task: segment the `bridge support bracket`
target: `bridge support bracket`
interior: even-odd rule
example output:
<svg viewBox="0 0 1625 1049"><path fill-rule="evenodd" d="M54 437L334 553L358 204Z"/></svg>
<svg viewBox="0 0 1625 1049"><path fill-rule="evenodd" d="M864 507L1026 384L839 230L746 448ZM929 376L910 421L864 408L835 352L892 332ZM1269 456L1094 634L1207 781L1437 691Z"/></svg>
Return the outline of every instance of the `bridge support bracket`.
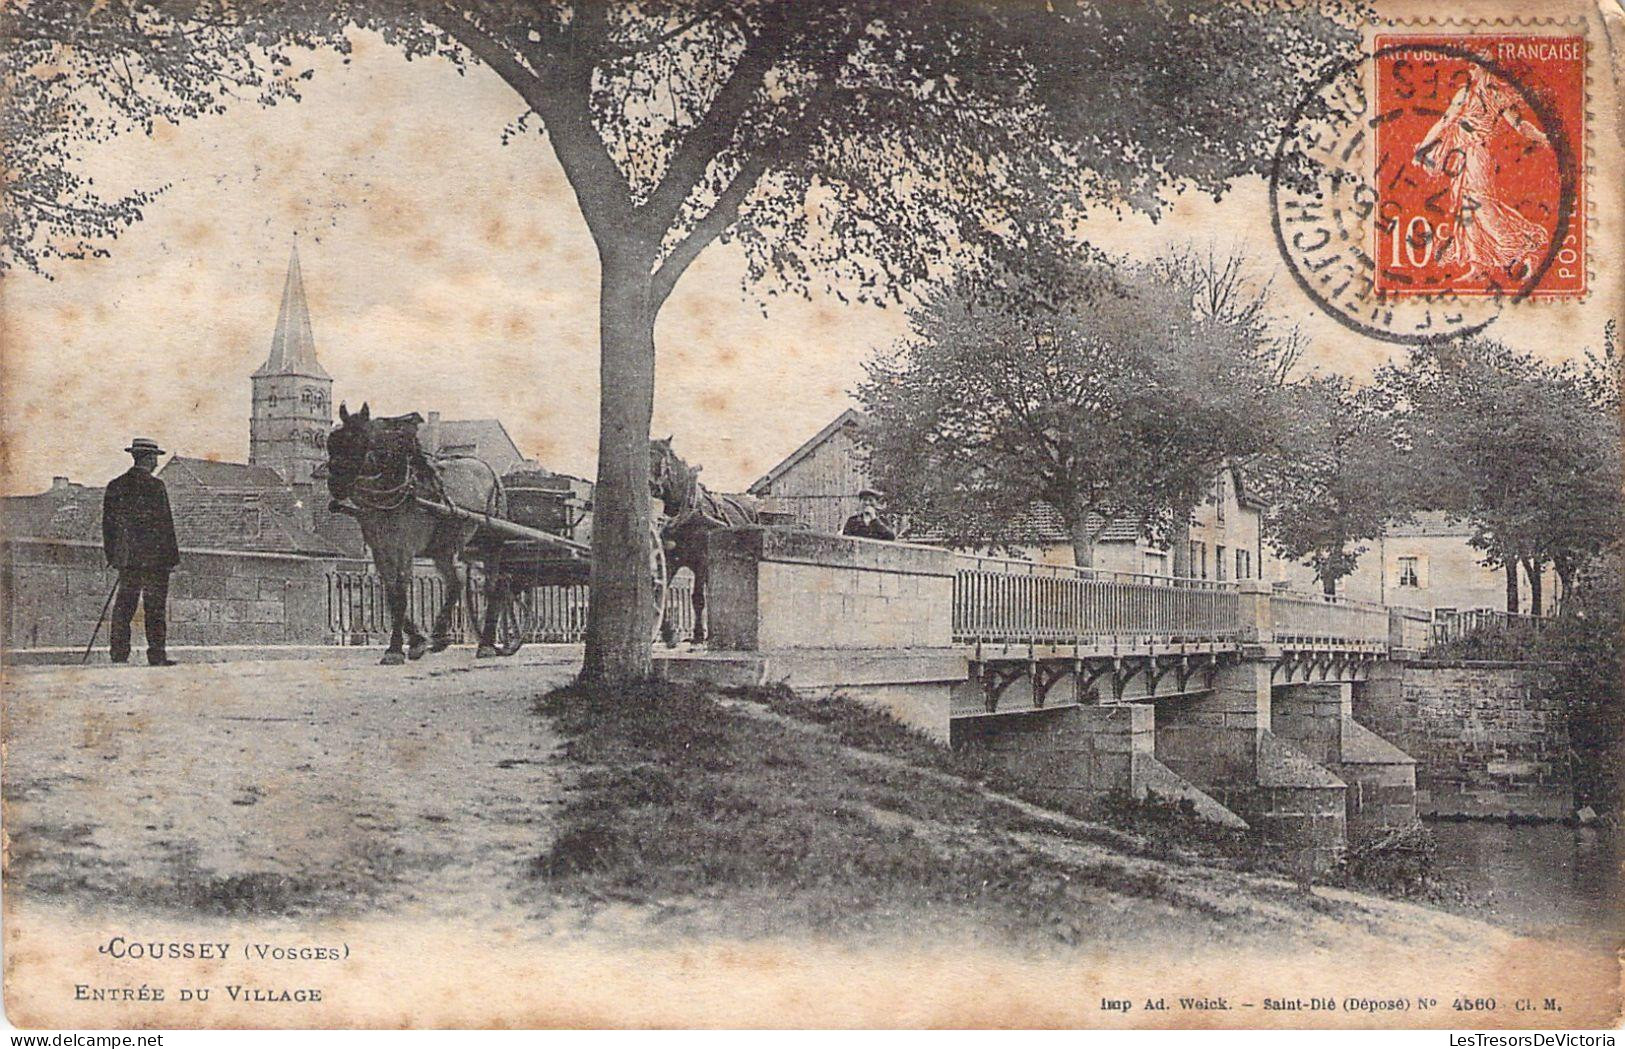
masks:
<svg viewBox="0 0 1625 1049"><path fill-rule="evenodd" d="M1067 664L1056 663L1052 664L1034 663L1032 671L1032 687L1035 707L1044 708L1050 689L1069 672L1070 668Z"/></svg>
<svg viewBox="0 0 1625 1049"><path fill-rule="evenodd" d="M987 714L995 713L1001 696L1013 683L1028 674L1028 665L1024 663L1001 668L997 663L983 663L981 677Z"/></svg>

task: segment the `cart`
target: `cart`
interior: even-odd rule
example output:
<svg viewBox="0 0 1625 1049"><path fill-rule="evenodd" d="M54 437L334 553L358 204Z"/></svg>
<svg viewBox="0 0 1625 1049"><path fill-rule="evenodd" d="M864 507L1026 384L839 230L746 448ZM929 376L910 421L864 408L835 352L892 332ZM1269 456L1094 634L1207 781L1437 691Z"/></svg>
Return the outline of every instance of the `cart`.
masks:
<svg viewBox="0 0 1625 1049"><path fill-rule="evenodd" d="M573 597L571 587L584 586L590 578L591 544L571 537L591 505L547 481L511 476L503 481L508 497L508 517L498 517L418 496L416 503L433 514L471 521L480 526L463 554L468 565L465 608L476 632L482 627L484 600L497 602L494 645L501 656L514 655L542 626L545 619L584 612L586 603ZM654 587L655 613L654 639L659 637L670 586L661 529L663 522L657 506L652 522L650 572ZM538 588L558 588L563 607L544 608ZM484 587L475 585L475 566L484 580Z"/></svg>

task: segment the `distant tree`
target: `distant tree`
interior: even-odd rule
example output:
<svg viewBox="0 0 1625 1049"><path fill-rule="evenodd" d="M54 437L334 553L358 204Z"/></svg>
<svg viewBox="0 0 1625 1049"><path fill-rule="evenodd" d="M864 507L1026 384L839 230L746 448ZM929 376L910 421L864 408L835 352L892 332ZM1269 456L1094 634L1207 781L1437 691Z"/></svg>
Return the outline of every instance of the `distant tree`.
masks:
<svg viewBox="0 0 1625 1049"><path fill-rule="evenodd" d="M1583 367L1573 362L1548 364L1484 338L1445 346L1416 348L1402 365L1382 370L1378 380L1395 404L1401 439L1408 443L1421 484L1416 487L1418 508L1442 510L1474 526L1471 544L1506 573L1506 611L1520 612L1519 567L1531 581L1531 611L1540 614L1543 604L1540 582L1545 565L1555 564L1566 584L1580 566L1617 538L1622 508L1617 363L1609 350Z"/></svg>
<svg viewBox="0 0 1625 1049"><path fill-rule="evenodd" d="M1369 542L1379 537L1391 522L1404 516L1413 499L1407 477L1409 461L1395 442L1392 422L1372 390L1357 390L1344 376L1315 375L1291 384L1281 395L1284 414L1277 446L1259 459L1249 474L1257 491L1270 505L1263 522L1266 539L1279 556L1291 562L1308 563L1326 594L1334 594L1337 582L1354 571Z"/></svg>
<svg viewBox="0 0 1625 1049"><path fill-rule="evenodd" d="M1276 388L1285 385L1305 347L1299 328L1280 329L1268 311L1268 285L1255 282L1247 276L1245 256L1237 250L1221 256L1210 247L1204 251L1187 244L1175 247L1153 260L1147 269L1154 279L1190 289L1192 306L1196 313L1235 331L1249 331L1251 340L1259 347L1258 362L1262 374L1267 374ZM1171 548L1173 573L1178 576L1192 576L1190 532L1194 511L1207 490L1193 489L1184 503L1169 507L1168 539ZM1223 450L1211 447L1202 468L1213 474L1226 459L1232 466L1244 466L1247 455L1240 451L1249 444L1242 441ZM1271 427L1257 432L1259 440L1250 443L1254 454L1269 450Z"/></svg>
<svg viewBox="0 0 1625 1049"><path fill-rule="evenodd" d="M748 258L748 279L766 292L817 289L884 302L933 271L971 265L990 244L1021 245L1032 224L1066 224L1089 205L1159 210L1167 185L1220 192L1238 175L1262 170L1302 82L1358 40L1342 10L1262 4L1059 2L1033 0L651 0L639 3L533 0L106 0L5 0L0 75L23 104L6 109L5 247L11 260L36 267L53 255L73 254L141 215L142 195L104 200L71 171L83 141L218 111L238 98L260 103L296 96L296 48L349 48L351 26L374 28L411 58L433 55L485 67L513 89L522 110L514 130L536 126L549 140L600 254L600 420L593 561L584 678L625 682L651 673L652 592L647 569L651 516L646 481L658 311L690 264L715 240L738 238Z"/></svg>
<svg viewBox="0 0 1625 1049"><path fill-rule="evenodd" d="M1096 263L1073 281L1078 296L1059 309L1021 298L1019 280L990 295L965 280L930 295L910 316L913 334L873 362L857 395L870 417L865 436L871 472L914 523L960 546L1012 544L1012 526L1035 500L1052 506L1068 525L1076 564L1092 566L1095 546L1105 529L1124 519L1166 540L1178 508L1186 513L1209 491L1220 467L1231 458L1256 454L1267 446L1275 417L1272 349L1259 343L1255 326L1209 315L1195 306L1198 285L1184 278L1142 267L1106 268Z"/></svg>

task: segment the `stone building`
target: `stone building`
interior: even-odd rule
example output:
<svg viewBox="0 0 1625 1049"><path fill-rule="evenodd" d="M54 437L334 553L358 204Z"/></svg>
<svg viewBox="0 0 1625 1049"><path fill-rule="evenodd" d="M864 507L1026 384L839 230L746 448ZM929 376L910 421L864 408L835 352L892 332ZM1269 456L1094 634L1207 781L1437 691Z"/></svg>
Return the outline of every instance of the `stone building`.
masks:
<svg viewBox="0 0 1625 1049"><path fill-rule="evenodd" d="M1506 571L1483 565L1484 554L1469 544L1474 532L1472 524L1453 521L1439 511L1421 511L1405 521L1392 523L1382 536L1368 542L1353 572L1337 582L1336 593L1349 598L1429 611L1439 617L1474 609L1506 609ZM1280 562L1275 576L1299 589L1320 589L1308 566ZM1551 613L1561 601L1561 586L1554 572L1542 574L1542 612ZM1529 573L1519 568L1520 607L1527 612L1531 591Z"/></svg>

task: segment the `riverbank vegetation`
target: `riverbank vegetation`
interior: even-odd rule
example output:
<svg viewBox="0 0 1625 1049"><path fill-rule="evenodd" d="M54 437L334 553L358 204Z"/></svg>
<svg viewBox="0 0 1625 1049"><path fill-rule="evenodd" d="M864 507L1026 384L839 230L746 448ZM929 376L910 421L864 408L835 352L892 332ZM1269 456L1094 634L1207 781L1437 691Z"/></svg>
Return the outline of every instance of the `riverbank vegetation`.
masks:
<svg viewBox="0 0 1625 1049"><path fill-rule="evenodd" d="M1024 783L903 727L885 715L842 698L812 699L784 689L718 690L655 683L632 695L572 687L549 694L539 706L566 741L564 754L579 771L554 842L529 864L543 899L646 909L683 931L748 935L799 929L845 936L912 925L953 912L953 920L1021 939L1067 944L1114 935L1129 918L1156 910L1159 922L1212 927L1268 898L1292 909L1322 912L1335 905L1298 877L1289 857L1250 834L1210 825L1179 805L1105 796L1059 811L1046 807ZM1413 865L1401 880L1369 858L1363 867L1341 869L1330 880L1337 885L1415 898L1429 875Z"/></svg>

